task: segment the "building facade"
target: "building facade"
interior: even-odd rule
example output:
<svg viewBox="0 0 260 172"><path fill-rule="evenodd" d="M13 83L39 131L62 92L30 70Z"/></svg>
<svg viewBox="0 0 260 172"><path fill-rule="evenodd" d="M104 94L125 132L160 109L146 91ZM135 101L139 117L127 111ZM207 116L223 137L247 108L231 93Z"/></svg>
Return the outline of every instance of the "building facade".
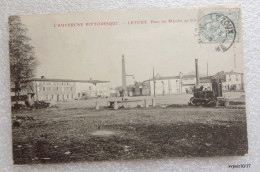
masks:
<svg viewBox="0 0 260 172"><path fill-rule="evenodd" d="M192 90L196 82L196 79L194 75L184 75L180 74L179 76L161 77L156 77L155 79L151 79L143 82L142 91L143 95L148 95L153 96L155 91L155 95L160 95L165 96L163 95L181 94L192 93Z"/></svg>
<svg viewBox="0 0 260 172"><path fill-rule="evenodd" d="M26 92L29 93L34 94L33 99L34 100L55 101L53 102L66 101L78 99L96 97L110 97L110 86L109 81L89 80L81 80L59 79L51 79L43 77L39 78L34 78L27 81L25 82L29 82L27 89L26 87Z"/></svg>
<svg viewBox="0 0 260 172"><path fill-rule="evenodd" d="M230 71L232 72L225 72L225 80L222 84L223 90L228 91L236 90L240 91L244 90L244 84L243 80L244 82L243 74L241 73Z"/></svg>
<svg viewBox="0 0 260 172"><path fill-rule="evenodd" d="M156 96L157 95L162 95L183 94L189 94L193 93L193 89L196 84L196 79L195 75L182 75L182 73L178 76L162 77L158 76L154 79L152 79L144 81L142 85L138 84L138 88L142 88L142 95L146 95L153 96L155 91ZM223 71L211 76L205 77L201 77L198 84L199 88L201 86L208 90L212 90L212 84L211 80L216 77L221 78L222 82L222 90L225 91L243 91L244 89L243 74L241 73L230 71L232 72L223 72ZM155 90L154 88L155 85Z"/></svg>
<svg viewBox="0 0 260 172"><path fill-rule="evenodd" d="M199 82L200 87L202 85L209 90L210 90L212 86L211 81L214 78L221 78L222 84L222 90L225 91L243 91L244 89L244 80L243 75L242 73L234 72L235 71L227 72L222 71L215 74L216 75L200 78L200 84Z"/></svg>

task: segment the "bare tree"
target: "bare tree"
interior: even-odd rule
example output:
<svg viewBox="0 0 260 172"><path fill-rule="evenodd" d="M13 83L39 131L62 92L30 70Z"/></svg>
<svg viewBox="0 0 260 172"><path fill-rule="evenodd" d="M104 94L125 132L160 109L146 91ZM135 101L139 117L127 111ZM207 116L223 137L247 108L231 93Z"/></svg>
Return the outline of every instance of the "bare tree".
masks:
<svg viewBox="0 0 260 172"><path fill-rule="evenodd" d="M16 97L19 97L19 95L22 89L27 87L29 83L25 81L31 78L34 77L37 64L36 56L35 55L34 51L34 47L30 45L30 39L27 34L28 30L24 24L23 25L19 16L10 16L9 19L9 33L10 37L9 42L9 50L10 62L11 88L13 88L15 92Z"/></svg>

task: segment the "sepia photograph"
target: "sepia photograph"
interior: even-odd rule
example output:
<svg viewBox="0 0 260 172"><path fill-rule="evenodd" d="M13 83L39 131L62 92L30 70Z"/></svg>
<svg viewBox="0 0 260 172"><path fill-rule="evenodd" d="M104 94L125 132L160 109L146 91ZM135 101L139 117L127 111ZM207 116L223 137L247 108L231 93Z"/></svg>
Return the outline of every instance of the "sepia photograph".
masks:
<svg viewBox="0 0 260 172"><path fill-rule="evenodd" d="M58 14L9 16L9 29L10 87L12 121L12 137L13 159L14 164L31 164L62 163L88 161L107 161L174 158L179 157L200 157L243 156L248 153L247 128L244 77L243 44L240 5L227 5L223 6L192 7L169 9Z"/></svg>

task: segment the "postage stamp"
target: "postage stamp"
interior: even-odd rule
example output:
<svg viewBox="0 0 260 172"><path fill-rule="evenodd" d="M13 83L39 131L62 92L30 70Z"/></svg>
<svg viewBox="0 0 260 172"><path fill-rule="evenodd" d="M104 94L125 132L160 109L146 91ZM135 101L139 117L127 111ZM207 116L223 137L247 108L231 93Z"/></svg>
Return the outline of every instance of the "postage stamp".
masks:
<svg viewBox="0 0 260 172"><path fill-rule="evenodd" d="M199 30L198 28L199 34L198 32L199 38L199 43L203 43L206 44L211 43L215 43L219 45L216 49L217 51L221 51L225 52L226 51L232 46L234 42L238 42L239 40L239 31L240 33L239 26L239 19L240 11L237 9L232 10L228 9L230 10L226 10L210 11L211 12L204 11L200 11L199 14Z"/></svg>

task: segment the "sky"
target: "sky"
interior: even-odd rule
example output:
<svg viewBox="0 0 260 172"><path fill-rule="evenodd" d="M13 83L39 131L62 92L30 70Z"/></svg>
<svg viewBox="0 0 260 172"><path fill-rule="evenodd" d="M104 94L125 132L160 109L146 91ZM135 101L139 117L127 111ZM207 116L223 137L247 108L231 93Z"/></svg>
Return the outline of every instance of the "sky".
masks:
<svg viewBox="0 0 260 172"><path fill-rule="evenodd" d="M207 70L207 62L209 67L209 76L221 71L232 71L243 72L243 59L242 44L241 37L227 52L218 52L214 49L218 44L200 44L198 32L198 9L170 9L165 10L130 11L126 12L102 12L56 15L43 15L21 16L22 22L28 27L28 36L32 39L31 43L35 48L35 53L39 63L37 69L36 78L43 75L47 78L74 79L87 80L91 79L110 81L112 87L120 86L122 81L121 75L122 71L121 64L122 56L124 53L126 64L126 73L135 75L135 80L131 77L127 77L127 83L132 84L134 80L139 82L152 78L153 66L156 74L163 76L176 76L181 72L184 74L195 74L195 59L199 59L199 68L200 74L206 74ZM111 22L111 21L120 23L115 26L85 26L85 23L96 22ZM67 23L83 23L82 27L53 27L59 24L65 24ZM148 24L132 24L136 21L146 21ZM182 22L173 23L168 20L182 20ZM151 23L151 20L160 21L159 23ZM163 21L167 23L160 23Z"/></svg>

